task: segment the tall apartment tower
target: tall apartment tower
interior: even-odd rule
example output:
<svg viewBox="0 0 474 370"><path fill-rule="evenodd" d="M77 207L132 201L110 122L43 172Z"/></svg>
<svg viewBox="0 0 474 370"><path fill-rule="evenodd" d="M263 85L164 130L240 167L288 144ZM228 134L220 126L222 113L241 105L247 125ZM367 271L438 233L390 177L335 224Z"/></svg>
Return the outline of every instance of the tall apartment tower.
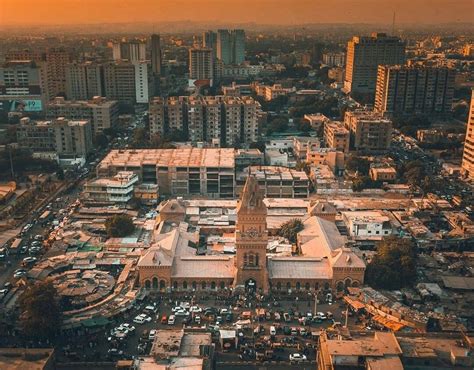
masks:
<svg viewBox="0 0 474 370"><path fill-rule="evenodd" d="M379 65L378 70L375 103L375 110L387 116L409 114L450 114L454 92L455 76L455 70L446 67L412 66L391 66Z"/></svg>
<svg viewBox="0 0 474 370"><path fill-rule="evenodd" d="M63 49L53 49L48 50L45 55L46 62L48 70L48 90L50 99L59 95L66 93L66 66L70 63L71 59L70 53Z"/></svg>
<svg viewBox="0 0 474 370"><path fill-rule="evenodd" d="M113 59L117 61L122 60L127 60L131 62L136 62L146 60L146 43L136 40L134 41L127 41L115 42L113 45Z"/></svg>
<svg viewBox="0 0 474 370"><path fill-rule="evenodd" d="M91 99L95 96L104 96L103 80L102 65L91 62L86 62L84 63L70 63L66 68L66 97L70 100L87 100Z"/></svg>
<svg viewBox="0 0 474 370"><path fill-rule="evenodd" d="M162 69L162 61L161 44L160 35L156 34L152 34L151 37L151 59L152 69L153 75L158 76L162 74L161 67Z"/></svg>
<svg viewBox="0 0 474 370"><path fill-rule="evenodd" d="M373 33L370 37L362 36L355 36L348 43L346 65L346 71L344 89L348 92L355 92L369 94L375 93L378 65L396 65L405 63L405 43L400 38L389 36L383 33Z"/></svg>
<svg viewBox="0 0 474 370"><path fill-rule="evenodd" d="M224 30L222 29L217 31L217 58L225 65L240 64L244 62L245 58L245 34L244 30L239 29L233 30Z"/></svg>
<svg viewBox="0 0 474 370"><path fill-rule="evenodd" d="M344 125L350 133L350 146L357 151L374 151L387 150L390 144L392 131L392 124L391 120L384 118L380 113L359 109L361 110L349 111L345 112Z"/></svg>
<svg viewBox="0 0 474 370"><path fill-rule="evenodd" d="M465 176L472 181L474 180L474 90L471 96L470 110L468 118L466 136L464 146L462 166L462 171Z"/></svg>
<svg viewBox="0 0 474 370"><path fill-rule="evenodd" d="M209 48L191 48L189 51L189 74L190 79L197 79L195 80L204 79L213 80L213 50Z"/></svg>
<svg viewBox="0 0 474 370"><path fill-rule="evenodd" d="M215 60L217 57L217 33L213 31L205 31L204 33L203 31L202 42L202 46L205 48L212 49L213 51L213 56Z"/></svg>
<svg viewBox="0 0 474 370"><path fill-rule="evenodd" d="M235 261L237 273L235 278L234 285L234 289L245 289L246 291L268 293L268 275L266 251L268 239L268 235L266 223L267 209L263 201L264 197L264 192L259 187L258 182L255 176L250 174L247 179L240 199L237 205L237 220L235 229L236 245L236 254Z"/></svg>

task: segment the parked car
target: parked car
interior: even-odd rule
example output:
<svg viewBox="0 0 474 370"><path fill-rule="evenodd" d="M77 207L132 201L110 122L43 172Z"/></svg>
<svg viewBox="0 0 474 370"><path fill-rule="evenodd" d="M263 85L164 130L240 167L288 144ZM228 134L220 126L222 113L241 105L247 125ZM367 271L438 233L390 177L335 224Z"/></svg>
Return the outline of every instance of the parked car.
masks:
<svg viewBox="0 0 474 370"><path fill-rule="evenodd" d="M150 332L148 338L150 340L154 340L156 335L156 332L158 332L154 329L150 330Z"/></svg>
<svg viewBox="0 0 474 370"><path fill-rule="evenodd" d="M174 325L175 323L175 315L170 315L168 319L168 325Z"/></svg>
<svg viewBox="0 0 474 370"><path fill-rule="evenodd" d="M167 324L168 319L167 315L162 315L161 320L161 324Z"/></svg>
<svg viewBox="0 0 474 370"><path fill-rule="evenodd" d="M299 353L289 354L289 359L291 363L299 363L307 361L307 357L304 355Z"/></svg>

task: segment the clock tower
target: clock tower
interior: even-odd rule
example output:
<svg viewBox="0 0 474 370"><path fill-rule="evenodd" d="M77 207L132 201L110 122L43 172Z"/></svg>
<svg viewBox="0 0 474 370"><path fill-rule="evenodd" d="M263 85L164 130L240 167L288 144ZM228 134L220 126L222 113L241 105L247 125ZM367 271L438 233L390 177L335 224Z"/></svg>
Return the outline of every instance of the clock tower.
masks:
<svg viewBox="0 0 474 370"><path fill-rule="evenodd" d="M263 203L264 193L259 187L256 176L249 174L237 206L237 218L235 235L236 237L236 254L235 261L237 274L234 283L234 287L238 289L244 289L248 292L253 292L268 293L268 277L266 253L268 238L266 223L267 210L265 204Z"/></svg>

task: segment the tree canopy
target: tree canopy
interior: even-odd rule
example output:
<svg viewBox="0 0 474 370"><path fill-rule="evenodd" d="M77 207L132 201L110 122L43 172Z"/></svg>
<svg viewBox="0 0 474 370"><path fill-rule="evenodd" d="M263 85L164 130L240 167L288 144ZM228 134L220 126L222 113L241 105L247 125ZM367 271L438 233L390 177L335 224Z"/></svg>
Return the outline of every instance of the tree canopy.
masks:
<svg viewBox="0 0 474 370"><path fill-rule="evenodd" d="M20 313L20 325L25 336L39 340L46 339L52 341L58 333L62 322L62 311L60 306L58 294L54 286L51 282L38 282L28 286L19 298Z"/></svg>
<svg viewBox="0 0 474 370"><path fill-rule="evenodd" d="M368 284L375 288L389 289L392 290L412 286L416 280L416 249L411 240L391 236L384 239L378 247L377 252L367 267L366 272L366 280Z"/></svg>
<svg viewBox="0 0 474 370"><path fill-rule="evenodd" d="M110 237L123 237L131 234L135 229L135 225L134 227L133 220L127 215L116 215L106 220L106 225L107 235Z"/></svg>
<svg viewBox="0 0 474 370"><path fill-rule="evenodd" d="M293 219L286 222L282 225L278 231L278 235L287 239L292 243L296 243L298 231L299 233L304 227L302 221L298 219Z"/></svg>

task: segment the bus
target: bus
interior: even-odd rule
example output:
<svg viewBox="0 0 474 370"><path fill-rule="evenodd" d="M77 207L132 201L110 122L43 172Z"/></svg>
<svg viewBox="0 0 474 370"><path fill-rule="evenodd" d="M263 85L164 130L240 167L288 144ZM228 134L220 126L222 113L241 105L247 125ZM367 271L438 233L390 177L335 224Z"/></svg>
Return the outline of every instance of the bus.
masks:
<svg viewBox="0 0 474 370"><path fill-rule="evenodd" d="M10 251L14 253L17 253L22 243L22 239L20 238L15 238L12 243L10 247Z"/></svg>
<svg viewBox="0 0 474 370"><path fill-rule="evenodd" d="M53 213L49 210L47 210L43 212L39 218L39 221L43 227L47 222L48 222L52 214Z"/></svg>

